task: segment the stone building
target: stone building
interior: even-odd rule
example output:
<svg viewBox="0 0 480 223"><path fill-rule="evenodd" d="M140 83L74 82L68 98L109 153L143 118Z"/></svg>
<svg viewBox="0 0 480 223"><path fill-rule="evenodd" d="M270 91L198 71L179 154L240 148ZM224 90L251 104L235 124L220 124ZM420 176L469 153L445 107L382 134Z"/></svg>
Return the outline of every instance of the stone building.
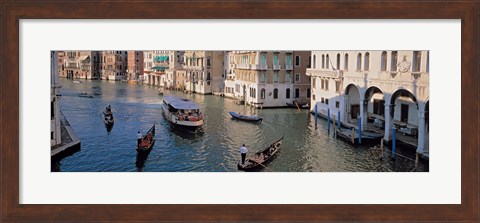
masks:
<svg viewBox="0 0 480 223"><path fill-rule="evenodd" d="M328 111L335 116L339 115L342 123L356 125L360 122L362 129L378 126L384 129L384 140L390 141L393 126L401 133L417 138L417 153L428 156L428 141L429 129L428 125L429 103L429 51L396 51L386 50L384 51L312 51L312 68L307 69L307 74L312 77L312 113L317 106L317 112L321 115L326 115Z"/></svg>

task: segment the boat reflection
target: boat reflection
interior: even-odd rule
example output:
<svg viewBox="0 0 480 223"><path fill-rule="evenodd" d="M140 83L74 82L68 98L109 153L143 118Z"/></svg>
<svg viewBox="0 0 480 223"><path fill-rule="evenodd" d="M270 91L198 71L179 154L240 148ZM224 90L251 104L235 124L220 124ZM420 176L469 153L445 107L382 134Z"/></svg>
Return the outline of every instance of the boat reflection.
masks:
<svg viewBox="0 0 480 223"><path fill-rule="evenodd" d="M138 151L137 153L135 165L137 169L137 172L143 172L145 165L145 163L151 151L151 149L144 151Z"/></svg>

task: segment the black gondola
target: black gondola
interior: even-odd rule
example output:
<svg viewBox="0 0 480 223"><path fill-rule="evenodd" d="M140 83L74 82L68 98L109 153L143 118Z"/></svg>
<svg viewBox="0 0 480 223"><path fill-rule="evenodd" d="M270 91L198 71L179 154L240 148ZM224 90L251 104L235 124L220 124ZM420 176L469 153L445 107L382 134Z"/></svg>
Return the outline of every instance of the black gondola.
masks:
<svg viewBox="0 0 480 223"><path fill-rule="evenodd" d="M283 135L280 139L274 142L268 147L261 151L255 153L253 156L249 157L245 160L245 164L241 165L243 164L238 163L237 166L238 170L249 171L257 171L261 169L274 158L278 151L282 143L283 138Z"/></svg>
<svg viewBox="0 0 480 223"><path fill-rule="evenodd" d="M111 110L111 106L109 104L106 108L106 109L103 113L104 117L104 121L105 125L110 126L114 124L114 119L113 114Z"/></svg>
<svg viewBox="0 0 480 223"><path fill-rule="evenodd" d="M229 113L232 117L237 119L240 120L254 122L262 121L263 119L262 117L255 115L243 115L236 112L229 112Z"/></svg>
<svg viewBox="0 0 480 223"><path fill-rule="evenodd" d="M150 150L153 146L155 142L154 135L155 137L155 124L154 124L143 137L141 140L140 144L136 147L136 149L138 152L142 152Z"/></svg>
<svg viewBox="0 0 480 223"><path fill-rule="evenodd" d="M295 103L297 102L292 103L288 103L287 101L286 105L289 107L294 108L305 109L309 109L310 107L308 103L301 104Z"/></svg>

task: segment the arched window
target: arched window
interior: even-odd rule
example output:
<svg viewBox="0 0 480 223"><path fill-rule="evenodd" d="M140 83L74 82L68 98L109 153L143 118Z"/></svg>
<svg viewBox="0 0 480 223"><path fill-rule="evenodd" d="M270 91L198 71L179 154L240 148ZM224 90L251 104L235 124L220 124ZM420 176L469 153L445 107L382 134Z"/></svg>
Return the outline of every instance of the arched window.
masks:
<svg viewBox="0 0 480 223"><path fill-rule="evenodd" d="M261 90L261 99L265 99L265 90L263 87Z"/></svg>
<svg viewBox="0 0 480 223"><path fill-rule="evenodd" d="M316 55L314 55L313 58L313 68L316 69Z"/></svg>
<svg viewBox="0 0 480 223"><path fill-rule="evenodd" d="M413 52L412 67L412 72L420 72L421 68L421 51L415 51Z"/></svg>
<svg viewBox="0 0 480 223"><path fill-rule="evenodd" d="M276 99L278 98L278 90L276 87L273 92L273 98Z"/></svg>
<svg viewBox="0 0 480 223"><path fill-rule="evenodd" d="M297 55L295 58L295 66L300 66L300 57Z"/></svg>
<svg viewBox="0 0 480 223"><path fill-rule="evenodd" d="M344 61L345 59L344 66L344 70L348 70L348 54L345 54L345 56Z"/></svg>
<svg viewBox="0 0 480 223"><path fill-rule="evenodd" d="M287 99L290 98L290 90L288 87L286 90L286 97Z"/></svg>
<svg viewBox="0 0 480 223"><path fill-rule="evenodd" d="M358 53L357 58L357 66L356 70L359 71L361 70L361 63L362 57L361 59L362 55L361 53Z"/></svg>
<svg viewBox="0 0 480 223"><path fill-rule="evenodd" d="M364 66L364 70L367 71L369 70L369 53L367 53L369 52L365 53Z"/></svg>
<svg viewBox="0 0 480 223"><path fill-rule="evenodd" d="M325 68L325 55L322 55L322 68Z"/></svg>
<svg viewBox="0 0 480 223"><path fill-rule="evenodd" d="M340 69L340 54L337 54L337 60L336 69Z"/></svg>
<svg viewBox="0 0 480 223"><path fill-rule="evenodd" d="M397 71L398 56L398 52L396 51L392 51L391 54L391 66L390 71L394 72Z"/></svg>
<svg viewBox="0 0 480 223"><path fill-rule="evenodd" d="M326 58L326 68L329 69L330 59L329 60L329 56L327 53Z"/></svg>
<svg viewBox="0 0 480 223"><path fill-rule="evenodd" d="M381 57L381 71L386 71L387 61L387 52L385 51L383 51Z"/></svg>

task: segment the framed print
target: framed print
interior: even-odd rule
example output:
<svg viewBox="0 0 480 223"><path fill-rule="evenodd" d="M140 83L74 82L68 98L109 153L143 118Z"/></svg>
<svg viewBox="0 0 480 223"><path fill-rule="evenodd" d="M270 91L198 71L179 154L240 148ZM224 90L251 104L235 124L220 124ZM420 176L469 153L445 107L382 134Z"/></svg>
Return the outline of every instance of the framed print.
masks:
<svg viewBox="0 0 480 223"><path fill-rule="evenodd" d="M2 222L29 221L281 221L478 221L478 98L478 26L479 3L475 1L441 2L400 2L314 2L272 1L256 2L216 1L128 2L50 1L30 2L2 1L1 116L1 171ZM389 126L382 137L395 142L394 136L419 142L415 153L429 156L429 165L418 168L414 159L410 159L418 172L410 172L411 168L369 166L341 154L349 163L335 161L333 154L363 152L373 154L377 147L326 150L316 155L327 157L317 166L293 160L312 159L281 147L293 148L302 138L289 129L289 123L307 122L316 135L303 144L318 145L322 143L336 145L338 140L317 133L338 126L330 118L347 116L338 124L357 123L359 131L333 131L353 138L354 144L375 136L366 134L364 126ZM198 137L172 131L157 121L160 117L132 112L132 108L143 106L152 114L159 110L157 98L163 98L163 116L173 125L188 120L189 124L205 120L206 127L213 129L215 117L224 120L230 110L220 110L218 97L188 96L195 104L166 95L174 85L164 85L159 93L158 85L169 80L154 79L170 71L162 65L169 61L174 64L182 60L176 73L177 87L182 86L184 91L243 96L243 106L229 101L239 112L230 113L236 120L223 121L218 131ZM49 156L59 147L43 148L53 123L60 114L54 112L55 103L46 106L46 98L58 99L67 118L61 128L78 130L82 142L79 151L57 162ZM336 101L324 95L334 91L337 82L328 75L341 75L344 81L353 75L352 82L371 87L375 68L388 79L404 77L415 84L390 91L383 87L355 89L355 84L342 86L349 98ZM302 104L301 87L297 93L294 86L307 78L297 74L301 58L313 57L305 73L309 73L310 100ZM214 90L217 65L228 80L258 80L258 87L233 82L228 86ZM138 69L127 62L142 64L144 58L152 60L147 73L128 75L105 72L122 66L130 71ZM248 156L244 165L237 150L260 148L265 144L270 144L258 157ZM102 72L85 73L87 61L100 59L106 62ZM256 59L261 64L273 63L271 72L257 73L248 61ZM275 106L280 103L292 102L296 109L255 110L259 107ZM230 57L241 71L229 72L225 62L217 64L217 59ZM67 68L58 86L55 76L46 76L63 65ZM77 62L74 69L66 63L56 64L60 55ZM262 133L263 141L255 141L254 132L259 130L279 133L270 135ZM184 151L183 156L174 156L159 148L168 148ZM94 142L113 143L112 138L117 142L115 151ZM173 163L175 157L179 160L191 160L186 166ZM260 168L262 173L243 173L251 167ZM317 112L325 116L317 130ZM252 118L264 122L260 124L241 122ZM109 79L96 82L88 80L88 76ZM226 159L218 160L212 155L216 151ZM392 158L395 154L395 143L390 143ZM280 147L280 153L273 161L269 160ZM154 51L152 58L139 55ZM423 115L411 114L412 110L421 110ZM45 121L49 110L51 117L50 125ZM51 143L58 134L51 130ZM430 85L424 85L425 76L430 79ZM301 114L302 105L311 107ZM69 133L71 142L78 140ZM192 151L203 156L191 156ZM110 152L109 160L102 159Z"/></svg>

